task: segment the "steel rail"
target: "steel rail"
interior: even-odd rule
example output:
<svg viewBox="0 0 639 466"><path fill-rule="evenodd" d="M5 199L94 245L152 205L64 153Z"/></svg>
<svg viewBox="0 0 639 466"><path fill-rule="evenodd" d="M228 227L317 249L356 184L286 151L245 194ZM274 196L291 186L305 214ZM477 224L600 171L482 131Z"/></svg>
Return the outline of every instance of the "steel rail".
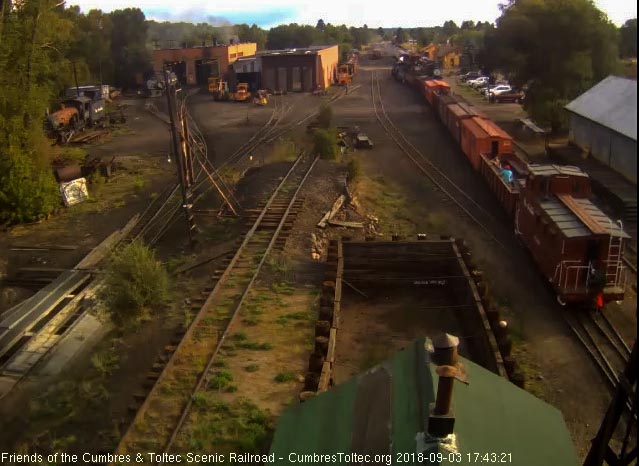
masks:
<svg viewBox="0 0 639 466"><path fill-rule="evenodd" d="M394 125L386 113L381 96L381 91L379 87L379 81L375 72L372 72L371 87L371 93L375 115L379 123L399 147L429 179L432 183L436 186L449 198L476 224L503 250L508 250L480 220L475 217L472 213L439 182L435 178L428 170L423 167L420 163L401 142L391 129L391 124L396 133L401 135L401 131ZM379 100L381 112L377 108L376 100ZM384 123L381 116L382 114L389 124ZM375 95L375 82L377 85L377 99ZM461 189L449 180L458 190Z"/></svg>
<svg viewBox="0 0 639 466"><path fill-rule="evenodd" d="M192 406L193 398L196 393L200 390L207 379L217 355L238 315L241 308L268 255L271 251L302 188L305 182L318 160L317 156L308 168L293 194L285 211L282 216L280 221L252 276L233 311L224 331L218 341L215 349L203 371L195 387L190 396L179 420L168 442L162 453L168 453L175 441L180 430L184 424ZM251 231L251 236L256 230L262 220L276 197L289 176L293 171L298 162L305 156L301 155L296 163L279 186L269 200L256 221ZM234 258L239 256L241 249L249 241L245 241ZM227 269L230 272L234 263L232 260ZM222 279L217 283L222 283ZM159 465L164 464L160 462Z"/></svg>

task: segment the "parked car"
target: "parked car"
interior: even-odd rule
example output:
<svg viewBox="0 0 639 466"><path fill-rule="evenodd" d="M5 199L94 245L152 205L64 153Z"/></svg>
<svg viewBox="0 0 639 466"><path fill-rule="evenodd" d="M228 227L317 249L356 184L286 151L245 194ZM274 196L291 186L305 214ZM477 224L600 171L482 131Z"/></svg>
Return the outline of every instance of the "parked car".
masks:
<svg viewBox="0 0 639 466"><path fill-rule="evenodd" d="M481 76L477 78L466 82L471 86L471 87L476 88L489 82L489 78L486 76Z"/></svg>
<svg viewBox="0 0 639 466"><path fill-rule="evenodd" d="M477 71L472 71L474 72L469 72L460 76L461 81L464 82L475 79L481 76L481 73Z"/></svg>
<svg viewBox="0 0 639 466"><path fill-rule="evenodd" d="M524 100L525 96L524 92L512 90L495 95L494 94L489 96L489 101L494 103L511 102L520 103Z"/></svg>
<svg viewBox="0 0 639 466"><path fill-rule="evenodd" d="M512 91L512 89L510 85L499 85L489 91L488 96L494 95L498 95L503 93Z"/></svg>

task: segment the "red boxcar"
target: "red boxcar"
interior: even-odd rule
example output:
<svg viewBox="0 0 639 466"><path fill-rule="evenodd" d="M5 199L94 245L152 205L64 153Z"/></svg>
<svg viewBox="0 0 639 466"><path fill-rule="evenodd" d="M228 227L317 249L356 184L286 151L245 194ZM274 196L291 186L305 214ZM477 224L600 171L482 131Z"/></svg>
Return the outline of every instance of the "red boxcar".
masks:
<svg viewBox="0 0 639 466"><path fill-rule="evenodd" d="M520 159L514 154L500 154L499 156L481 153L480 164L480 172L506 212L510 217L514 217L519 201L520 190L523 186L528 172L527 164ZM512 182L508 182L504 177L501 170L506 167L506 163L510 167L513 177Z"/></svg>
<svg viewBox="0 0 639 466"><path fill-rule="evenodd" d="M457 98L453 95L442 95L439 99L439 103L437 111L439 118L441 123L447 126L448 116L448 109L449 105L458 103Z"/></svg>
<svg viewBox="0 0 639 466"><path fill-rule="evenodd" d="M591 187L589 177L577 167L550 165L528 165L529 174L520 193L520 201L515 218L515 227L541 270L554 288L560 303L573 302L584 302L594 299L600 292L605 302L623 298L625 285L625 270L622 263L623 241L629 237L623 230L621 222L614 222L590 202Z"/></svg>
<svg viewBox="0 0 639 466"><path fill-rule="evenodd" d="M461 125L463 120L476 116L478 117L487 118L484 114L476 109L474 106L461 102L450 105L447 110L447 121L444 122L455 139L461 146Z"/></svg>
<svg viewBox="0 0 639 466"><path fill-rule="evenodd" d="M484 153L488 153L492 155L506 154L512 152L512 138L500 128L489 120L477 117L473 117L462 120L461 129L461 146L462 150L476 170L479 170L480 164L480 154Z"/></svg>
<svg viewBox="0 0 639 466"><path fill-rule="evenodd" d="M433 106L433 95L436 91L438 86L436 81L434 80L427 80L423 82L424 84L424 96L430 105Z"/></svg>

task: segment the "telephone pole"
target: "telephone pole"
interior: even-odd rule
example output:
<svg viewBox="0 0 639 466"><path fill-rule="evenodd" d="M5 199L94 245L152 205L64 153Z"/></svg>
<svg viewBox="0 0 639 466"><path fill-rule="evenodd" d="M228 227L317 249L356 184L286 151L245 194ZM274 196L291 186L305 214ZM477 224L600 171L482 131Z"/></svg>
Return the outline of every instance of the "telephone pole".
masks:
<svg viewBox="0 0 639 466"><path fill-rule="evenodd" d="M196 227L193 215L191 211L192 205L192 196L190 178L186 172L187 168L186 151L185 147L188 146L188 141L181 141L176 124L176 110L175 97L176 93L175 84L170 81L170 69L165 69L164 73L168 110L170 121L173 152L177 167L178 180L181 188L182 198L182 206L187 224L187 232L189 244L193 244Z"/></svg>

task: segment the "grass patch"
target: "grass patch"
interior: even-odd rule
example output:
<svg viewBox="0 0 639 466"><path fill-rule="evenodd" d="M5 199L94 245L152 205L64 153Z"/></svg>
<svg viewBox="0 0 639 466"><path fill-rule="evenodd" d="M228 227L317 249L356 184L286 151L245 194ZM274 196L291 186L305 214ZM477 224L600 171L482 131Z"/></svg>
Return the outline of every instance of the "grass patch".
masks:
<svg viewBox="0 0 639 466"><path fill-rule="evenodd" d="M220 390L225 389L230 385L233 380L233 377L231 373L227 371L216 371L213 376L209 381L209 386L215 389Z"/></svg>
<svg viewBox="0 0 639 466"><path fill-rule="evenodd" d="M226 361L220 359L215 361L214 361L212 365L213 367L222 368L226 368L228 367L228 363L227 365Z"/></svg>
<svg viewBox="0 0 639 466"><path fill-rule="evenodd" d="M286 372L282 373L278 373L274 378L275 382L282 383L291 381L295 379L295 374L289 372Z"/></svg>
<svg viewBox="0 0 639 466"><path fill-rule="evenodd" d="M242 322L246 325L249 326L256 326L262 321L256 317L250 316L248 317L243 318Z"/></svg>
<svg viewBox="0 0 639 466"><path fill-rule="evenodd" d="M251 350L256 351L265 351L273 349L273 344L267 342L263 343L245 341L238 343L237 347L243 349Z"/></svg>
<svg viewBox="0 0 639 466"><path fill-rule="evenodd" d="M232 340L238 342L244 342L248 339L247 335L243 332L240 332L233 334L231 337Z"/></svg>
<svg viewBox="0 0 639 466"><path fill-rule="evenodd" d="M245 366L244 369L247 372L255 372L259 370L259 365L257 364L252 364Z"/></svg>
<svg viewBox="0 0 639 466"><path fill-rule="evenodd" d="M310 316L308 312L300 311L301 312L290 313L280 316L274 321L281 325L287 324L290 320L297 321L306 321L310 319Z"/></svg>

